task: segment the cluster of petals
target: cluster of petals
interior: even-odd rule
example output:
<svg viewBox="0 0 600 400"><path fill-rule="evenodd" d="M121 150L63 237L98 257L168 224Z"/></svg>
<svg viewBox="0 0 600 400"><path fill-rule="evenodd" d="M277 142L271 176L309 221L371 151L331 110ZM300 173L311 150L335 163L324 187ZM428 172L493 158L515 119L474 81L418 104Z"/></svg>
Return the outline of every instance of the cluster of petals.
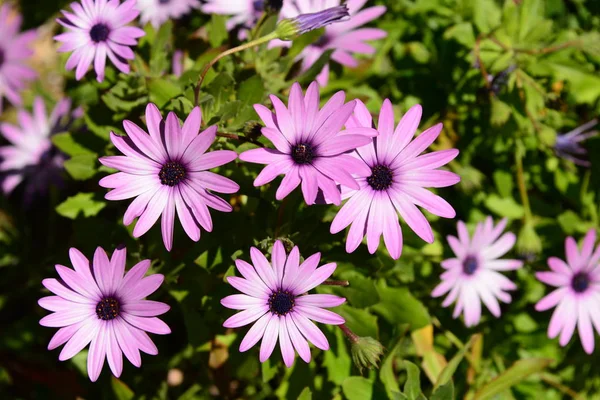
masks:
<svg viewBox="0 0 600 400"><path fill-rule="evenodd" d="M127 74L131 70L127 61L136 58L130 46L137 45L137 39L145 35L144 31L139 28L127 25L139 15L135 0L127 0L121 4L119 0L81 0L80 4L76 2L71 3L72 12L62 11L64 17L56 20L66 28L67 32L55 36L56 40L62 43L58 50L60 52L72 52L66 64L66 70L75 69L76 80L82 79L92 64L94 68L99 82L104 80L107 56L118 70Z"/></svg>
<svg viewBox="0 0 600 400"><path fill-rule="evenodd" d="M20 33L20 29L22 17L13 10L7 3L0 5L0 113L2 110L2 98L5 97L13 104L19 106L22 104L20 93L25 87L26 82L35 78L37 74L34 70L27 66L26 63L33 53L31 46L36 37L36 31L32 30Z"/></svg>
<svg viewBox="0 0 600 400"><path fill-rule="evenodd" d="M447 236L448 243L457 257L444 260L441 264L446 271L441 275L442 282L432 291L433 298L449 293L441 306L447 307L456 301L453 317L457 318L463 312L466 326L470 327L479 323L481 316L481 303L483 303L495 317L500 317L501 311L498 300L507 303L511 303L511 295L505 291L516 290L516 285L500 272L520 269L524 263L519 259L499 259L512 249L516 241L516 236L510 232L502 234L508 221L504 218L495 227L491 217L487 217L485 221L477 224L473 236L470 237L467 228L463 222L459 221L457 226L458 238L454 236Z"/></svg>
<svg viewBox="0 0 600 400"><path fill-rule="evenodd" d="M350 225L346 243L346 250L351 253L358 247L366 234L368 250L372 254L377 250L382 235L390 256L395 259L400 257L403 239L397 214L399 213L407 224L417 235L428 243L432 243L434 238L431 226L423 214L416 206L420 206L432 214L446 218L453 218L456 212L448 202L426 189L451 186L460 181L460 177L453 172L437 169L452 160L459 154L457 149L441 150L421 155L438 137L442 128L441 122L426 130L412 141L420 120L422 111L421 106L416 105L409 109L394 130L394 114L391 102L386 99L381 108L377 125L378 136L366 145L358 147L351 157L362 164L362 168L354 171L356 184L351 186L339 181L345 187L343 192L344 198L349 198L333 220L330 231L335 234ZM347 131L363 127L371 127L373 123L371 115L363 103L357 99L353 116L346 122Z"/></svg>
<svg viewBox="0 0 600 400"><path fill-rule="evenodd" d="M274 112L257 103L254 108L266 126L262 130L262 134L273 143L275 149L262 148L249 150L240 154L240 159L247 162L267 164L254 181L254 186L262 186L272 181L280 174L285 175L276 192L276 199L281 200L300 185L305 200L308 205L314 204L319 193L332 202L339 205L341 201L341 194L338 183L356 189L360 188L352 175L370 172L365 164L348 153L356 148L372 142L372 137L378 133L369 126L356 126L342 130L344 125L353 113L356 103L355 99L345 104L345 92L339 91L320 109L319 88L317 82L312 82L304 95L298 83L293 84L289 96L288 107L275 95L270 96Z"/></svg>
<svg viewBox="0 0 600 400"><path fill-rule="evenodd" d="M111 132L110 136L113 144L124 156L107 156L100 159L101 164L121 171L101 179L100 183L102 187L113 189L104 196L109 200L120 200L135 198L126 210L123 220L125 225L131 224L135 218L139 217L132 234L136 238L146 233L162 215L161 224L163 242L167 250L171 250L173 242L174 219L177 214L186 234L194 241L198 241L200 237L200 227L209 232L213 228L209 207L219 211L228 212L232 211L232 205L211 192L234 193L240 188L234 181L207 170L229 163L237 158L237 154L233 151L222 150L205 153L215 140L217 128L213 125L199 134L202 117L200 107L193 108L182 127L175 113L171 112L164 121L156 105L149 103L145 115L148 133L131 121L125 120L123 125L128 137L122 137Z"/></svg>
<svg viewBox="0 0 600 400"><path fill-rule="evenodd" d="M358 61L354 58L354 54L364 54L371 55L375 53L375 48L366 42L387 37L386 31L375 28L366 28L362 26L384 14L386 10L385 6L375 6L364 9L362 8L368 0L350 0L345 3L349 9L350 18L325 27L323 36L303 50L298 57L301 62L301 71L307 71L327 50L332 50L331 59L336 62L345 66L352 67L358 66ZM284 18L293 18L303 14L309 14L319 12L332 7L338 6L344 2L340 0L291 0L284 2L280 15ZM327 84L329 75L329 66L325 65L317 77L317 81L323 86ZM276 41L272 45L286 45L286 42Z"/></svg>
<svg viewBox="0 0 600 400"><path fill-rule="evenodd" d="M144 277L150 266L150 260L145 260L138 263L125 274L126 254L125 248L117 248L109 259L103 248L97 248L91 263L78 249L71 248L69 253L74 269L56 264L56 270L60 277L60 281L53 278L45 279L41 282L53 295L41 298L38 302L41 307L52 312L40 320L41 325L47 327L60 328L51 339L47 349L52 350L65 344L59 356L60 361L69 360L90 343L87 361L88 375L92 381L97 381L106 359L113 374L119 378L123 368L123 354L136 367L141 366L140 351L153 355L157 354L158 350L146 332L157 334L170 334L170 328L157 316L169 311L169 306L163 303L144 299L159 288L164 279L163 275L157 274Z"/></svg>
<svg viewBox="0 0 600 400"><path fill-rule="evenodd" d="M285 365L289 367L293 364L296 352L307 364L312 359L308 342L323 350L329 350L327 338L311 320L325 324L338 325L345 323L344 319L337 314L323 308L340 306L346 299L334 295L324 294L306 294L319 285L332 275L336 268L336 263L329 263L319 267L320 253L313 254L300 264L300 255L298 247L294 247L288 256L281 241L276 241L273 247L271 262L257 249L253 247L250 252L252 265L240 259L235 260L236 266L242 277L228 277L228 282L243 294L229 295L221 300L222 305L228 308L241 311L226 320L222 326L229 328L237 328L254 323L243 339L239 348L242 353L261 341L259 358L262 363L269 358L278 342Z"/></svg>
<svg viewBox="0 0 600 400"><path fill-rule="evenodd" d="M60 131L64 126L61 122L70 113L71 103L70 99L64 99L58 102L49 117L42 97L35 97L32 114L20 109L17 114L18 126L13 125L5 122L0 124L0 133L11 144L0 147L0 171L2 175L2 191L6 194L10 194L22 181L27 180L26 197L30 197L35 192L43 192L46 188L48 183L59 182L64 156L55 149L51 141L51 135Z"/></svg>
<svg viewBox="0 0 600 400"><path fill-rule="evenodd" d="M559 340L560 345L564 346L571 340L576 327L585 353L592 354L595 346L594 329L600 333L600 245L596 245L596 231L592 229L586 234L580 250L572 237L568 237L565 242L566 262L556 257L550 257L547 262L551 271L537 272L536 277L542 282L555 288L554 290L539 301L535 307L537 311L544 311L555 307L548 328L548 337L554 338L560 335Z"/></svg>
<svg viewBox="0 0 600 400"><path fill-rule="evenodd" d="M201 4L199 0L137 0L137 7L140 12L140 20L142 24L151 23L154 28L158 28L169 19L177 19L189 13L195 8L199 8Z"/></svg>

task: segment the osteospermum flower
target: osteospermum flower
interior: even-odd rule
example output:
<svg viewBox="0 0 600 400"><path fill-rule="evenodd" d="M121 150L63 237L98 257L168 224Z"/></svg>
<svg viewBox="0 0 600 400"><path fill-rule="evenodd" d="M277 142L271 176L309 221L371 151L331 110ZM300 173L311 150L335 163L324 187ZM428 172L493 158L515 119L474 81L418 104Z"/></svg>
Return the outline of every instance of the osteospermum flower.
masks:
<svg viewBox="0 0 600 400"><path fill-rule="evenodd" d="M580 252L575 241L571 236L567 238L565 244L566 262L556 257L549 257L548 262L551 271L545 272L537 272L536 276L540 281L557 288L540 300L535 307L537 311L544 311L555 307L548 329L548 336L555 339L560 333L559 344L564 347L570 340L577 326L582 345L585 351L590 355L594 350L594 325L596 331L600 333L600 244L594 248L596 240L596 231L592 228L585 236Z"/></svg>
<svg viewBox="0 0 600 400"><path fill-rule="evenodd" d="M5 194L11 193L20 182L26 181L25 198L29 199L37 192L44 192L50 183L59 183L64 160L64 156L54 147L51 141L51 136L66 129L70 121L62 119L69 114L71 105L70 99L64 99L58 102L48 118L46 107L42 98L36 97L34 102L32 115L22 109L17 114L19 125L17 126L7 123L0 123L0 132L11 144L0 148L0 170L2 174L2 189Z"/></svg>
<svg viewBox="0 0 600 400"><path fill-rule="evenodd" d="M125 247L114 251L110 260L104 250L100 247L95 251L92 263L77 249L71 248L69 253L74 269L56 264L56 269L61 279L43 279L42 284L55 295L41 298L38 302L41 307L53 312L39 321L42 326L60 328L51 339L47 349L52 350L64 344L58 360L64 361L70 359L90 344L87 362L88 375L93 382L97 380L103 367L105 357L113 374L119 378L123 368L122 353L136 368L141 366L140 351L153 355L158 354L158 350L146 332L158 334L170 334L170 328L156 316L163 314L169 310L169 306L163 303L144 299L159 288L164 279L164 275L156 274L143 278L150 266L150 260L145 260L138 263L125 274L126 252Z"/></svg>
<svg viewBox="0 0 600 400"><path fill-rule="evenodd" d="M238 26L241 26L246 29L252 28L264 10L264 1L248 0L207 0L201 6L201 10L203 13L210 14L230 15L232 16L226 23L227 30L231 30ZM246 34L241 34L243 38Z"/></svg>
<svg viewBox="0 0 600 400"><path fill-rule="evenodd" d="M104 165L122 171L101 179L100 186L113 189L104 196L109 200L121 200L136 197L125 212L123 220L125 225L131 224L135 218L139 217L133 232L134 237L139 237L148 231L162 214L161 228L164 245L169 252L172 247L175 214L177 214L185 232L194 242L200 239L200 226L210 233L213 226L208 207L225 212L231 212L233 206L211 192L234 193L240 188L234 181L207 170L226 164L237 158L237 154L233 151L222 150L205 153L215 139L217 127L213 126L200 133L201 112L199 107L195 107L187 118L182 128L176 115L171 111L164 122L157 107L153 104L148 104L146 111L146 122L149 134L131 121L125 120L123 124L128 137L121 137L111 132L112 144L125 155L101 157L100 162Z"/></svg>
<svg viewBox="0 0 600 400"><path fill-rule="evenodd" d="M143 24L149 22L156 28L157 28L169 19L177 19L191 12L195 8L200 8L200 0L137 0L137 7L141 14L140 19Z"/></svg>
<svg viewBox="0 0 600 400"><path fill-rule="evenodd" d="M581 143L588 139L597 136L599 131L591 129L598 124L598 120L594 119L578 127L567 133L557 135L554 149L557 155L578 165L586 167L590 167L591 163L586 159L587 151Z"/></svg>
<svg viewBox="0 0 600 400"><path fill-rule="evenodd" d="M18 106L21 105L21 99L20 92L24 89L26 81L33 79L37 76L36 72L25 64L32 54L31 43L36 37L36 32L32 30L21 33L19 31L22 20L21 16L14 12L8 4L3 4L0 8L0 113L2 110L2 98L5 97L13 104Z"/></svg>
<svg viewBox="0 0 600 400"><path fill-rule="evenodd" d="M137 17L139 13L135 6L137 0L128 0L121 4L118 0L83 0L79 3L70 3L73 13L62 11L65 18L56 20L69 31L54 37L63 44L58 48L59 52L73 52L66 63L66 70L76 69L75 75L77 80L81 80L93 63L98 82L104 81L106 58L110 59L117 69L126 74L131 70L126 61L135 59L134 53L129 46L137 45L137 38L144 36L144 31L136 27L126 25Z"/></svg>
<svg viewBox="0 0 600 400"><path fill-rule="evenodd" d="M447 270L441 275L442 282L432 291L432 297L438 297L450 292L441 306L447 307L454 302L457 302L452 317L456 318L464 312L465 323L468 327L476 325L479 321L481 316L481 301L495 317L499 317L501 313L498 299L506 303L511 303L511 295L505 292L516 289L516 285L499 272L520 269L524 263L520 260L512 259L499 259L513 247L516 241L516 236L510 232L502 234L508 220L503 219L495 227L491 217L487 217L484 223L478 223L471 239L463 221L458 222L458 237L448 236L448 243L457 257L442 261L441 266Z"/></svg>
<svg viewBox="0 0 600 400"><path fill-rule="evenodd" d="M331 233L336 233L351 225L346 242L346 250L351 253L358 247L366 233L369 253L374 253L378 248L381 235L390 254L395 259L399 258L402 248L402 233L397 215L399 213L408 225L417 235L428 243L432 243L434 238L430 224L416 205L421 207L433 214L446 218L453 218L456 212L445 200L425 189L429 187L444 187L453 185L460 181L459 176L451 172L437 169L458 156L458 150L452 149L437 151L419 156L437 138L442 128L441 123L429 128L411 142L420 120L422 110L419 105L413 106L403 117L394 130L394 116L391 102L386 99L381 108L378 125L379 136L370 143L357 149L354 155L364 166L355 177L360 189L345 191L344 196L350 198L335 217L330 228ZM358 100L354 115L346 124L348 129L372 126L372 117L363 103ZM339 181L343 186L347 183Z"/></svg>
<svg viewBox="0 0 600 400"><path fill-rule="evenodd" d="M301 60L301 72L307 71L327 50L334 49L330 59L340 64L350 67L357 67L358 63L353 54L373 54L376 50L366 42L386 37L387 33L383 30L375 28L359 28L365 24L381 16L387 9L383 6L375 6L361 10L367 0L350 0L346 3L350 15L349 19L325 27L325 32L322 37L312 44L306 47L296 59ZM309 14L316 13L341 4L341 0L297 0L285 2L281 10L281 16L285 18L293 18L303 14ZM329 75L329 66L325 65L317 77L319 84L323 86L327 84ZM290 45L279 41L273 41L271 45Z"/></svg>
<svg viewBox="0 0 600 400"><path fill-rule="evenodd" d="M254 323L240 344L240 352L246 351L255 345L262 338L260 349L260 361L263 362L270 357L278 340L284 362L287 367L292 366L296 351L305 362L310 362L311 354L307 340L322 350L329 350L329 344L325 336L311 320L326 324L339 325L345 322L341 316L322 308L338 306L345 302L344 298L327 294L305 294L310 290L322 283L335 271L336 263L330 263L317 268L320 260L320 253L313 254L299 266L300 255L298 247L294 247L288 256L281 241L276 241L273 247L271 264L259 250L253 247L250 253L253 265L239 259L235 261L237 268L243 277L228 277L228 283L243 293L224 297L220 303L228 308L242 311L227 319L222 326L229 328L235 328Z"/></svg>
<svg viewBox="0 0 600 400"><path fill-rule="evenodd" d="M280 174L285 175L276 193L276 198L280 201L300 184L307 205L314 204L319 190L336 205L341 203L341 194L336 182L358 189L358 185L351 175L357 173L368 173L368 168L360 161L347 153L359 146L369 144L377 132L369 126L358 126L341 131L343 126L351 115L356 104L354 100L344 104L346 94L342 91L337 92L319 111L319 91L317 83L313 81L303 97L301 86L296 82L291 88L288 108L277 96L271 95L274 113L265 107L257 104L254 108L267 127L262 128L262 134L272 142L277 149L255 149L244 152L239 156L241 160L255 163L268 164L255 179L254 186L261 186L272 181Z"/></svg>

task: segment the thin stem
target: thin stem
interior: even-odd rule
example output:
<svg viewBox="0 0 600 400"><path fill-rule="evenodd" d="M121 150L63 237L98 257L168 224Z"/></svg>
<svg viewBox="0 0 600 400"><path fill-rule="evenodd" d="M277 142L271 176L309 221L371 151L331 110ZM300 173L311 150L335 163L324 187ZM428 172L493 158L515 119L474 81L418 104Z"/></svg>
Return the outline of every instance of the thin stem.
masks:
<svg viewBox="0 0 600 400"><path fill-rule="evenodd" d="M216 136L230 139L237 140L254 144L260 147L265 147L264 144L255 140L242 136L236 134L228 133L217 132Z"/></svg>
<svg viewBox="0 0 600 400"><path fill-rule="evenodd" d="M515 161L517 172L517 181L521 198L522 204L525 210L525 222L530 221L532 216L530 206L530 204L526 187L522 159L523 157L522 152L523 150L518 145L515 154Z"/></svg>
<svg viewBox="0 0 600 400"><path fill-rule="evenodd" d="M218 55L207 64L201 74L194 90L194 100L195 105L199 105L199 99L200 89L204 79L206 75L212 66L218 62L222 58L237 52L257 46L268 42L278 37L275 31L271 33L255 40L249 42L245 44L232 48L223 52Z"/></svg>
<svg viewBox="0 0 600 400"><path fill-rule="evenodd" d="M351 285L350 284L349 281L345 280L327 280L323 282L322 285L339 286L347 287Z"/></svg>
<svg viewBox="0 0 600 400"><path fill-rule="evenodd" d="M338 326L348 338L352 343L354 343L358 342L359 336L352 332L345 324L340 324L342 325L338 325Z"/></svg>
<svg viewBox="0 0 600 400"><path fill-rule="evenodd" d="M545 48L537 49L515 49L515 51L532 55L546 54L558 51L581 43L580 40L574 40L551 46Z"/></svg>
<svg viewBox="0 0 600 400"><path fill-rule="evenodd" d="M481 40L485 38L485 37L482 33L476 40L476 41L474 49L474 55L484 80L485 85L488 90L491 88L490 79L489 81L489 76L485 67L485 66L480 57L480 46Z"/></svg>

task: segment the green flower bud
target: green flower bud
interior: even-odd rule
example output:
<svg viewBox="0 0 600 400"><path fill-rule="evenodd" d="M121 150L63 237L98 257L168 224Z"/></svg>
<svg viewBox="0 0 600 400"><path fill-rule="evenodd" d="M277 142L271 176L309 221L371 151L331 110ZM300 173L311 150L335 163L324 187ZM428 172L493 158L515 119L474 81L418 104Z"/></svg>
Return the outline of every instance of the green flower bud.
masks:
<svg viewBox="0 0 600 400"><path fill-rule="evenodd" d="M356 337L356 339L352 341L351 350L351 355L354 363L362 374L363 369L368 369L377 368L380 361L380 358L383 353L384 347L376 340L370 337Z"/></svg>
<svg viewBox="0 0 600 400"><path fill-rule="evenodd" d="M541 253L542 249L542 243L540 238L537 234L533 222L527 220L519 232L518 237L516 245L517 253L527 261L531 261L535 259L537 255Z"/></svg>

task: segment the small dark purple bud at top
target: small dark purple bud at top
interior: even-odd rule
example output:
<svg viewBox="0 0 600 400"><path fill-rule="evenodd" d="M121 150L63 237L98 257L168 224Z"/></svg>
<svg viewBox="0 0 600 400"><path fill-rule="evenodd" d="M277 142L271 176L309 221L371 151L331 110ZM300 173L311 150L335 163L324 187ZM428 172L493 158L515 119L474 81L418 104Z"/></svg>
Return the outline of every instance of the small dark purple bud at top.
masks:
<svg viewBox="0 0 600 400"><path fill-rule="evenodd" d="M269 14L278 14L281 9L283 5L283 0L265 0L264 3L264 11Z"/></svg>
<svg viewBox="0 0 600 400"><path fill-rule="evenodd" d="M296 17L294 20L298 25L298 35L300 35L310 31L324 27L332 23L337 22L349 16L349 12L346 5L341 5L318 12L309 14L302 14Z"/></svg>

